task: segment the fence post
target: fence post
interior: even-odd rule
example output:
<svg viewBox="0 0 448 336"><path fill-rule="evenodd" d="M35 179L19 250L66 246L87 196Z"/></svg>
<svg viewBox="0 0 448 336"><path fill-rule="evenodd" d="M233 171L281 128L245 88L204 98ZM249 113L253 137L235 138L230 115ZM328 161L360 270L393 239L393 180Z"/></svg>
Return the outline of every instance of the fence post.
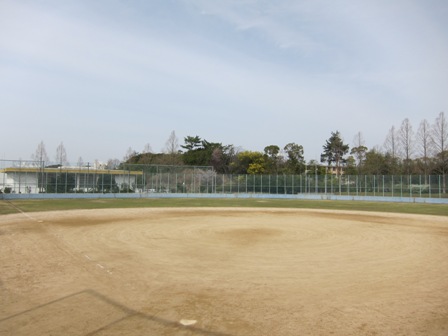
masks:
<svg viewBox="0 0 448 336"><path fill-rule="evenodd" d="M421 179L421 175L419 175L419 196L421 199L422 195L422 186Z"/></svg>
<svg viewBox="0 0 448 336"><path fill-rule="evenodd" d="M348 175L347 190L347 195L350 196L350 175Z"/></svg>
<svg viewBox="0 0 448 336"><path fill-rule="evenodd" d="M400 175L400 197L403 197L403 177L404 176Z"/></svg>
<svg viewBox="0 0 448 336"><path fill-rule="evenodd" d="M373 189L372 187L373 191L373 196L376 196L376 177L377 176L373 175Z"/></svg>
<svg viewBox="0 0 448 336"><path fill-rule="evenodd" d="M364 179L364 195L367 196L367 175L363 175L365 176Z"/></svg>
<svg viewBox="0 0 448 336"><path fill-rule="evenodd" d="M395 177L396 176L392 175L392 196L395 196L396 192L395 191Z"/></svg>
<svg viewBox="0 0 448 336"><path fill-rule="evenodd" d="M288 179L286 174L284 173L282 174L283 182L283 186L284 190L283 194L287 195L285 194L287 194L288 186Z"/></svg>
<svg viewBox="0 0 448 336"><path fill-rule="evenodd" d="M336 175L338 179L338 185L339 191L339 195L341 195L341 177L338 175Z"/></svg>

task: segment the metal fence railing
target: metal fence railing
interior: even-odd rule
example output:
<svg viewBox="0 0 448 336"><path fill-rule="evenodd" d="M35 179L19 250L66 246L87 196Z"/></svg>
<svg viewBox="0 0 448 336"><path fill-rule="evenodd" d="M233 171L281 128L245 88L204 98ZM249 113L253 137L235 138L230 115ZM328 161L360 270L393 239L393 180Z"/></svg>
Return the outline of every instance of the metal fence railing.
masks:
<svg viewBox="0 0 448 336"><path fill-rule="evenodd" d="M311 194L361 196L407 197L447 198L445 177L441 175L424 176L420 175L396 176L368 175L345 175L341 176L327 175L229 175L216 174L212 171L200 171L177 173L154 173L142 171L75 168L6 168L0 169L0 193L32 194L37 193L170 193L257 194Z"/></svg>
<svg viewBox="0 0 448 336"><path fill-rule="evenodd" d="M307 194L353 196L410 197L435 198L448 198L446 175L335 175L331 174L325 175L306 174L296 175L240 175L218 174L210 167L138 165L122 164L114 169L109 169L105 166L94 164L64 166L36 161L12 161L0 160L0 194L27 194L48 193L57 194L80 193L158 193L221 194L255 194L288 195Z"/></svg>
<svg viewBox="0 0 448 336"><path fill-rule="evenodd" d="M211 173L203 174L198 173L194 174L149 174L144 176L145 181L141 187L144 191L168 193L218 193L285 194L315 194L361 196L404 197L416 197L443 198L448 197L445 180L442 175L432 176L411 175L407 176L359 175L354 176L350 175L337 176L333 175L224 175Z"/></svg>

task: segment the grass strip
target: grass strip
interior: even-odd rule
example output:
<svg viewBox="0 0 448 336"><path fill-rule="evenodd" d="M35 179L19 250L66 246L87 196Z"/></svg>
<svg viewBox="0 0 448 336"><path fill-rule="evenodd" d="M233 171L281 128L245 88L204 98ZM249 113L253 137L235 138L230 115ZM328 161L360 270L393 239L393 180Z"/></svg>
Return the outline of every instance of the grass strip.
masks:
<svg viewBox="0 0 448 336"><path fill-rule="evenodd" d="M19 212L15 207L19 208L24 212L33 212L82 209L101 209L124 208L141 208L156 207L160 208L177 207L241 207L264 208L285 208L308 209L347 210L416 214L448 216L448 206L441 204L403 203L372 202L362 201L294 200L260 199L212 199L190 198L181 199L157 198L149 199L77 199L55 200L24 200L0 201L0 215L15 213Z"/></svg>

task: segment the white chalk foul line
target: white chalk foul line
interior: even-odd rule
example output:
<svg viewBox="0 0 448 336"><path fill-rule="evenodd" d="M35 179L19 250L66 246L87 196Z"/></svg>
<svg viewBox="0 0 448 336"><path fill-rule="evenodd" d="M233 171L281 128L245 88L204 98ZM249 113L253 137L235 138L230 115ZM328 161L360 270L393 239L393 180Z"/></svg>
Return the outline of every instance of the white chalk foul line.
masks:
<svg viewBox="0 0 448 336"><path fill-rule="evenodd" d="M23 215L29 219L33 221L35 221L39 223L43 223L43 221L41 220L39 220L29 215L20 209L20 208L13 204L9 201L7 201L8 203ZM111 271L107 269L102 265L98 263L96 265L100 268L106 270L108 274L112 274L112 271ZM84 254L84 257L90 261L92 261L92 258L86 254ZM66 242L66 244L70 245L72 244L70 244ZM56 236L58 237L57 233Z"/></svg>
<svg viewBox="0 0 448 336"><path fill-rule="evenodd" d="M20 209L20 208L13 204L9 201L7 201L8 203L23 215L29 219L35 221L39 223L43 223L43 221L41 220L39 220L29 215ZM112 271L111 271L107 269L102 265L98 263L96 265L100 268L106 270L108 274L112 274ZM92 261L91 257L86 254L84 254L84 257L90 261ZM70 245L72 244L67 244ZM57 234L56 236L58 236Z"/></svg>
<svg viewBox="0 0 448 336"><path fill-rule="evenodd" d="M38 220L35 218L29 215L23 211L18 207L9 201L7 201L9 204L17 210L23 215L29 219L37 222L41 223L44 221Z"/></svg>

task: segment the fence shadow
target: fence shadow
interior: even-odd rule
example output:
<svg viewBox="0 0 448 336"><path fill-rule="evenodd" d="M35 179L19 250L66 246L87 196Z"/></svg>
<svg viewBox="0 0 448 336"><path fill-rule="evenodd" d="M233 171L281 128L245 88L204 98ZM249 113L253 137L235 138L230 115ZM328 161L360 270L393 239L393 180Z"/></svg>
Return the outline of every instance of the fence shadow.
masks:
<svg viewBox="0 0 448 336"><path fill-rule="evenodd" d="M92 289L88 289L83 291L71 294L61 298L5 318L0 319L0 335L69 335L90 336L113 335L139 335L146 334L153 335L170 334L216 336L231 336L230 334L217 331L206 330L196 326L184 326L178 322L168 320L134 310Z"/></svg>

